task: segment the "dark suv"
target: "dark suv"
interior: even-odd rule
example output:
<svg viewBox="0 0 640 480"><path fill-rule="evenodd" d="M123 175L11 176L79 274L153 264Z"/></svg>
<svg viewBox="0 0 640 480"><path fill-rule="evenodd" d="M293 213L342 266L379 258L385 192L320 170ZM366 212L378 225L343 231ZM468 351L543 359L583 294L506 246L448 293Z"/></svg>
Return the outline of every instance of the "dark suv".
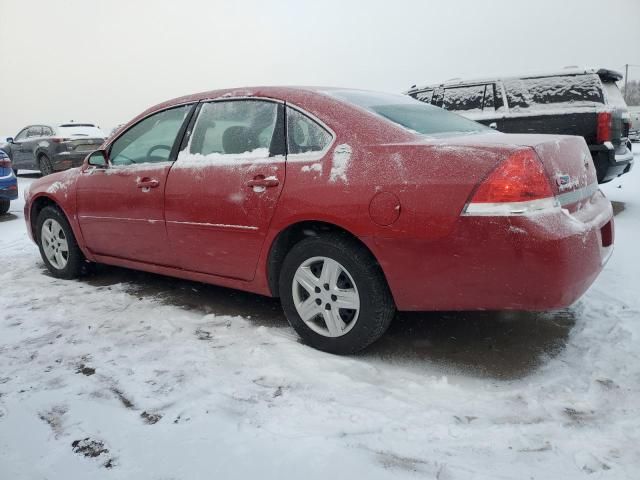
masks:
<svg viewBox="0 0 640 480"><path fill-rule="evenodd" d="M92 123L67 123L58 125L32 125L24 128L13 138L8 138L6 143L2 147L11 158L13 169L16 174L19 169L40 170L43 175L47 175L53 172L80 166L88 153L99 148L106 135Z"/></svg>
<svg viewBox="0 0 640 480"><path fill-rule="evenodd" d="M419 100L450 110L507 133L536 133L578 135L584 137L590 149L600 184L609 181L629 171L633 163L633 157L628 139L630 124L630 114L616 82L623 78L620 73L605 69L593 70L570 68L557 73L514 77L492 78L465 81L458 79L435 85L420 87L414 86L406 93Z"/></svg>

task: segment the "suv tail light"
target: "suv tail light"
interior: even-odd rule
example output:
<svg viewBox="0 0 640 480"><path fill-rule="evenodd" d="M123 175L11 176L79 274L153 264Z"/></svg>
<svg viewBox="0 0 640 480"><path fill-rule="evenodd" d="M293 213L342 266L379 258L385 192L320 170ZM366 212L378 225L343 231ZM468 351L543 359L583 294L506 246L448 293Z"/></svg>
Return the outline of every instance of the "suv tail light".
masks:
<svg viewBox="0 0 640 480"><path fill-rule="evenodd" d="M612 118L611 112L599 112L597 118L597 143L603 143L611 140Z"/></svg>
<svg viewBox="0 0 640 480"><path fill-rule="evenodd" d="M499 165L495 169L476 189L465 209L465 215L515 215L556 206L556 201L546 173L540 160L532 149L523 149L514 153Z"/></svg>
<svg viewBox="0 0 640 480"><path fill-rule="evenodd" d="M9 168L11 168L11 160L8 158L0 158L0 167Z"/></svg>
<svg viewBox="0 0 640 480"><path fill-rule="evenodd" d="M54 143L63 143L71 140L69 138L65 138L55 137L50 140Z"/></svg>

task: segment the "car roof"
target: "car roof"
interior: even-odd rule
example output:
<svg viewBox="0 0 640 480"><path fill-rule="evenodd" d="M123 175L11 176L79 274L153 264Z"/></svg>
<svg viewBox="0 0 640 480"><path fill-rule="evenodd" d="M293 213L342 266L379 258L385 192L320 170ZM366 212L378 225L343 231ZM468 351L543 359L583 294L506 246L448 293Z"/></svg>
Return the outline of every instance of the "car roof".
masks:
<svg viewBox="0 0 640 480"><path fill-rule="evenodd" d="M541 78L558 76L595 74L599 75L602 79L612 81L620 81L624 76L619 72L604 68L590 68L568 67L561 70L538 72L520 75L497 75L492 77L474 78L465 79L459 78L451 79L440 83L423 85L421 86L413 85L407 93L413 92L428 88L434 88L444 86L462 85L493 82L500 80L509 80L522 79Z"/></svg>

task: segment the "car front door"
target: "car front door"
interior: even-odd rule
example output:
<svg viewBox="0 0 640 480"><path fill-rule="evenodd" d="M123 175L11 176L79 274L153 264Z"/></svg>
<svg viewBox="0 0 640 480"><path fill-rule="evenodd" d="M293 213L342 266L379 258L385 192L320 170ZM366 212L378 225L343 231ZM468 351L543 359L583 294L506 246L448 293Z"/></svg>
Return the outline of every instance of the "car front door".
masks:
<svg viewBox="0 0 640 480"><path fill-rule="evenodd" d="M83 237L88 248L95 254L167 266L176 266L175 256L171 254L167 239L164 216L164 192L167 176L172 164L188 117L195 105L184 105L156 113L145 118L127 130L111 143L107 151L108 162L105 168L91 167L83 171L78 181L77 194L77 213Z"/></svg>
<svg viewBox="0 0 640 480"><path fill-rule="evenodd" d="M10 146L11 151L11 155L12 161L14 168L18 168L22 169L27 168L33 168L28 163L28 157L23 153L22 149L23 143L27 142L27 137L30 127L26 127L17 134Z"/></svg>
<svg viewBox="0 0 640 480"><path fill-rule="evenodd" d="M168 178L165 194L165 211L168 236L172 251L180 258L180 266L187 270L250 281L254 276L259 255L285 179L285 160L284 105L273 101L255 99L214 101L202 104L190 130L192 134L186 139Z"/></svg>

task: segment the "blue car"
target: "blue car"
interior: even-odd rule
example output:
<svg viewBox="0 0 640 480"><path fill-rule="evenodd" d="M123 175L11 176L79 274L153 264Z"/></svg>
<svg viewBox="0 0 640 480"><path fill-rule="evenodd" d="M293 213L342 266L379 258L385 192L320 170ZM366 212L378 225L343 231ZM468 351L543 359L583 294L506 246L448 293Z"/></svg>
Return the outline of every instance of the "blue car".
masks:
<svg viewBox="0 0 640 480"><path fill-rule="evenodd" d="M11 161L8 155L2 150L0 150L0 215L7 213L10 205L10 201L18 198L17 179L12 168Z"/></svg>

